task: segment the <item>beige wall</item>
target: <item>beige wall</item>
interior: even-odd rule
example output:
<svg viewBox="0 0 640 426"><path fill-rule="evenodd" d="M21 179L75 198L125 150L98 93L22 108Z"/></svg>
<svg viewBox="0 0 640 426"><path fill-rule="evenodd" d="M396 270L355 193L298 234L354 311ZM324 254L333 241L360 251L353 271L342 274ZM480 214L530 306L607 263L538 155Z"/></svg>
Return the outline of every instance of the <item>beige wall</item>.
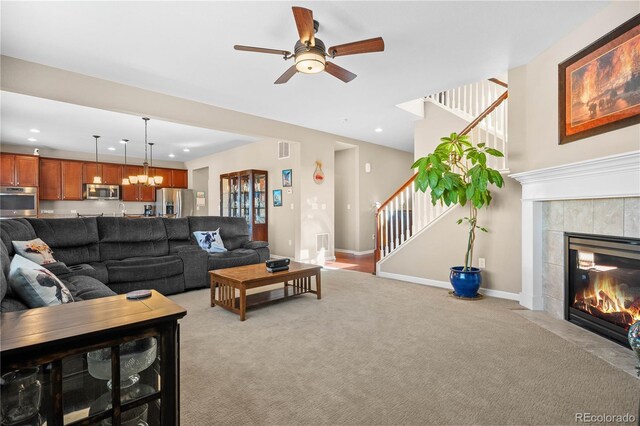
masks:
<svg viewBox="0 0 640 426"><path fill-rule="evenodd" d="M358 163L357 148L353 148L335 151L335 179L336 183L335 190L335 248L348 251L357 251L357 245L356 241L359 235L356 222L357 216L358 198L357 200L358 184L357 180L358 170Z"/></svg>
<svg viewBox="0 0 640 426"><path fill-rule="evenodd" d="M611 155L640 149L640 125L636 125L558 146L558 64L640 12L640 2L619 2L615 1L581 25L526 65L510 70L509 75L509 91L510 167L512 172L521 172Z"/></svg>
<svg viewBox="0 0 640 426"><path fill-rule="evenodd" d="M227 173L251 168L256 169L268 171L268 228L270 248L273 255L300 258L300 253L295 249L300 247L300 233L299 228L301 183L300 150L299 144L291 142L291 156L287 159L277 160L277 140L265 140L186 162L191 177L196 169L208 167L209 171L209 185L207 190L209 205L209 215L219 215L220 191L220 175ZM285 169L293 169L293 186L289 188L283 188L281 173ZM273 207L272 190L283 189L283 206L279 207ZM291 194L287 193L290 188Z"/></svg>
<svg viewBox="0 0 640 426"><path fill-rule="evenodd" d="M363 144L358 147L358 174L359 196L358 217L357 221L359 232L356 251L363 252L373 250L375 242L371 236L374 235L376 226L375 222L376 202L382 203L414 174L411 168L414 154L371 144ZM371 164L371 172L366 174L365 167L366 162Z"/></svg>
<svg viewBox="0 0 640 426"><path fill-rule="evenodd" d="M446 136L453 132L459 133L470 123L463 119L449 112L430 102L425 102L425 119L416 122L414 134L414 160L424 156L432 151L440 142L440 138Z"/></svg>

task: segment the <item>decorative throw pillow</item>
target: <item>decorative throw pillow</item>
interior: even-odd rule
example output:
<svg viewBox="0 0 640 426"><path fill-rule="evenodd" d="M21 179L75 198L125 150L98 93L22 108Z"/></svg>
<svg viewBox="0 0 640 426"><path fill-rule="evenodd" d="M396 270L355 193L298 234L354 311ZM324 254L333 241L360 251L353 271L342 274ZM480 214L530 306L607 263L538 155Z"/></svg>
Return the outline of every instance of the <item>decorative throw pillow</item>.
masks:
<svg viewBox="0 0 640 426"><path fill-rule="evenodd" d="M222 239L220 235L220 230L219 228L215 231L196 231L193 233L200 247L204 250L210 253L224 252L228 251L224 246Z"/></svg>
<svg viewBox="0 0 640 426"><path fill-rule="evenodd" d="M73 302L73 298L67 287L52 273L42 266L34 262L19 255L15 255L10 265L9 280L9 285L13 294L18 296L19 299L31 308L50 306Z"/></svg>
<svg viewBox="0 0 640 426"><path fill-rule="evenodd" d="M34 262L40 265L56 262L52 254L53 252L47 244L39 238L28 241L12 241L13 247L17 254Z"/></svg>

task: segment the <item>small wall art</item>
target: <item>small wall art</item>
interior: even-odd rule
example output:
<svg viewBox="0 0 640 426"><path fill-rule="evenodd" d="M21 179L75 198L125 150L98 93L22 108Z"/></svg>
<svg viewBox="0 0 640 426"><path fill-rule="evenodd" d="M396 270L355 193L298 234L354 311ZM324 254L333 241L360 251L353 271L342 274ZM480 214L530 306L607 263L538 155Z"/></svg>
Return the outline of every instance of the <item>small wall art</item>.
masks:
<svg viewBox="0 0 640 426"><path fill-rule="evenodd" d="M292 187L292 169L285 169L287 170L282 170L282 186L285 187Z"/></svg>
<svg viewBox="0 0 640 426"><path fill-rule="evenodd" d="M318 184L322 184L325 178L324 173L322 170L322 162L320 161L316 161L316 167L314 171L313 178L315 183Z"/></svg>
<svg viewBox="0 0 640 426"><path fill-rule="evenodd" d="M280 189L275 189L277 190L273 190L273 206L276 207L282 206L282 190Z"/></svg>

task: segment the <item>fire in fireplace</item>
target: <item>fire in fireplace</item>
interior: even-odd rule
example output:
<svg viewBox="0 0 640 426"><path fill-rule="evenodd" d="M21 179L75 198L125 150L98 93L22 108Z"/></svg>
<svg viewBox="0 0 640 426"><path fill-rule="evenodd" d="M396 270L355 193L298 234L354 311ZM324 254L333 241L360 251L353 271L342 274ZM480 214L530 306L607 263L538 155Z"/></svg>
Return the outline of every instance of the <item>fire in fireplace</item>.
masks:
<svg viewBox="0 0 640 426"><path fill-rule="evenodd" d="M626 334L630 325L640 320L640 240L631 238L608 237L580 234L565 233L565 318L584 327L624 344L628 344Z"/></svg>

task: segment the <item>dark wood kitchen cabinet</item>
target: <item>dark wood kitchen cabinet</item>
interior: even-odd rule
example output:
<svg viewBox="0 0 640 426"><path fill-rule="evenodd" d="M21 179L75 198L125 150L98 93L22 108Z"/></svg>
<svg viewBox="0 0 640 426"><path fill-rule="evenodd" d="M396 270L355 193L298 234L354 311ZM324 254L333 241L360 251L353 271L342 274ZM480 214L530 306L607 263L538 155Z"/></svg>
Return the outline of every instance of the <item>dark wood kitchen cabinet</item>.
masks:
<svg viewBox="0 0 640 426"><path fill-rule="evenodd" d="M107 185L121 185L123 166L117 164L101 163L97 164L84 162L83 167L83 183L92 185L94 176L99 175L102 179L102 184Z"/></svg>
<svg viewBox="0 0 640 426"><path fill-rule="evenodd" d="M83 163L75 161L61 161L62 177L62 200L83 200L83 184L82 180L83 174Z"/></svg>
<svg viewBox="0 0 640 426"><path fill-rule="evenodd" d="M40 159L40 177L39 198L42 200L62 200L62 165L60 160L48 159Z"/></svg>
<svg viewBox="0 0 640 426"><path fill-rule="evenodd" d="M172 174L172 169L159 168L155 168L154 172L154 176L161 176L162 178L162 183L157 185L160 188L172 188L173 186Z"/></svg>
<svg viewBox="0 0 640 426"><path fill-rule="evenodd" d="M188 188L188 170L172 169L172 187L177 188Z"/></svg>
<svg viewBox="0 0 640 426"><path fill-rule="evenodd" d="M121 187L121 195L122 201L152 202L155 202L155 193L156 187L151 187L140 184L136 184L134 185L125 185ZM143 168L138 166L125 166L125 176L137 175L142 174Z"/></svg>
<svg viewBox="0 0 640 426"><path fill-rule="evenodd" d="M39 157L26 155L2 154L0 157L0 185L7 186L32 187L37 187L39 179Z"/></svg>
<svg viewBox="0 0 640 426"><path fill-rule="evenodd" d="M0 185L5 186L15 186L15 156L13 155L2 154L0 157Z"/></svg>

